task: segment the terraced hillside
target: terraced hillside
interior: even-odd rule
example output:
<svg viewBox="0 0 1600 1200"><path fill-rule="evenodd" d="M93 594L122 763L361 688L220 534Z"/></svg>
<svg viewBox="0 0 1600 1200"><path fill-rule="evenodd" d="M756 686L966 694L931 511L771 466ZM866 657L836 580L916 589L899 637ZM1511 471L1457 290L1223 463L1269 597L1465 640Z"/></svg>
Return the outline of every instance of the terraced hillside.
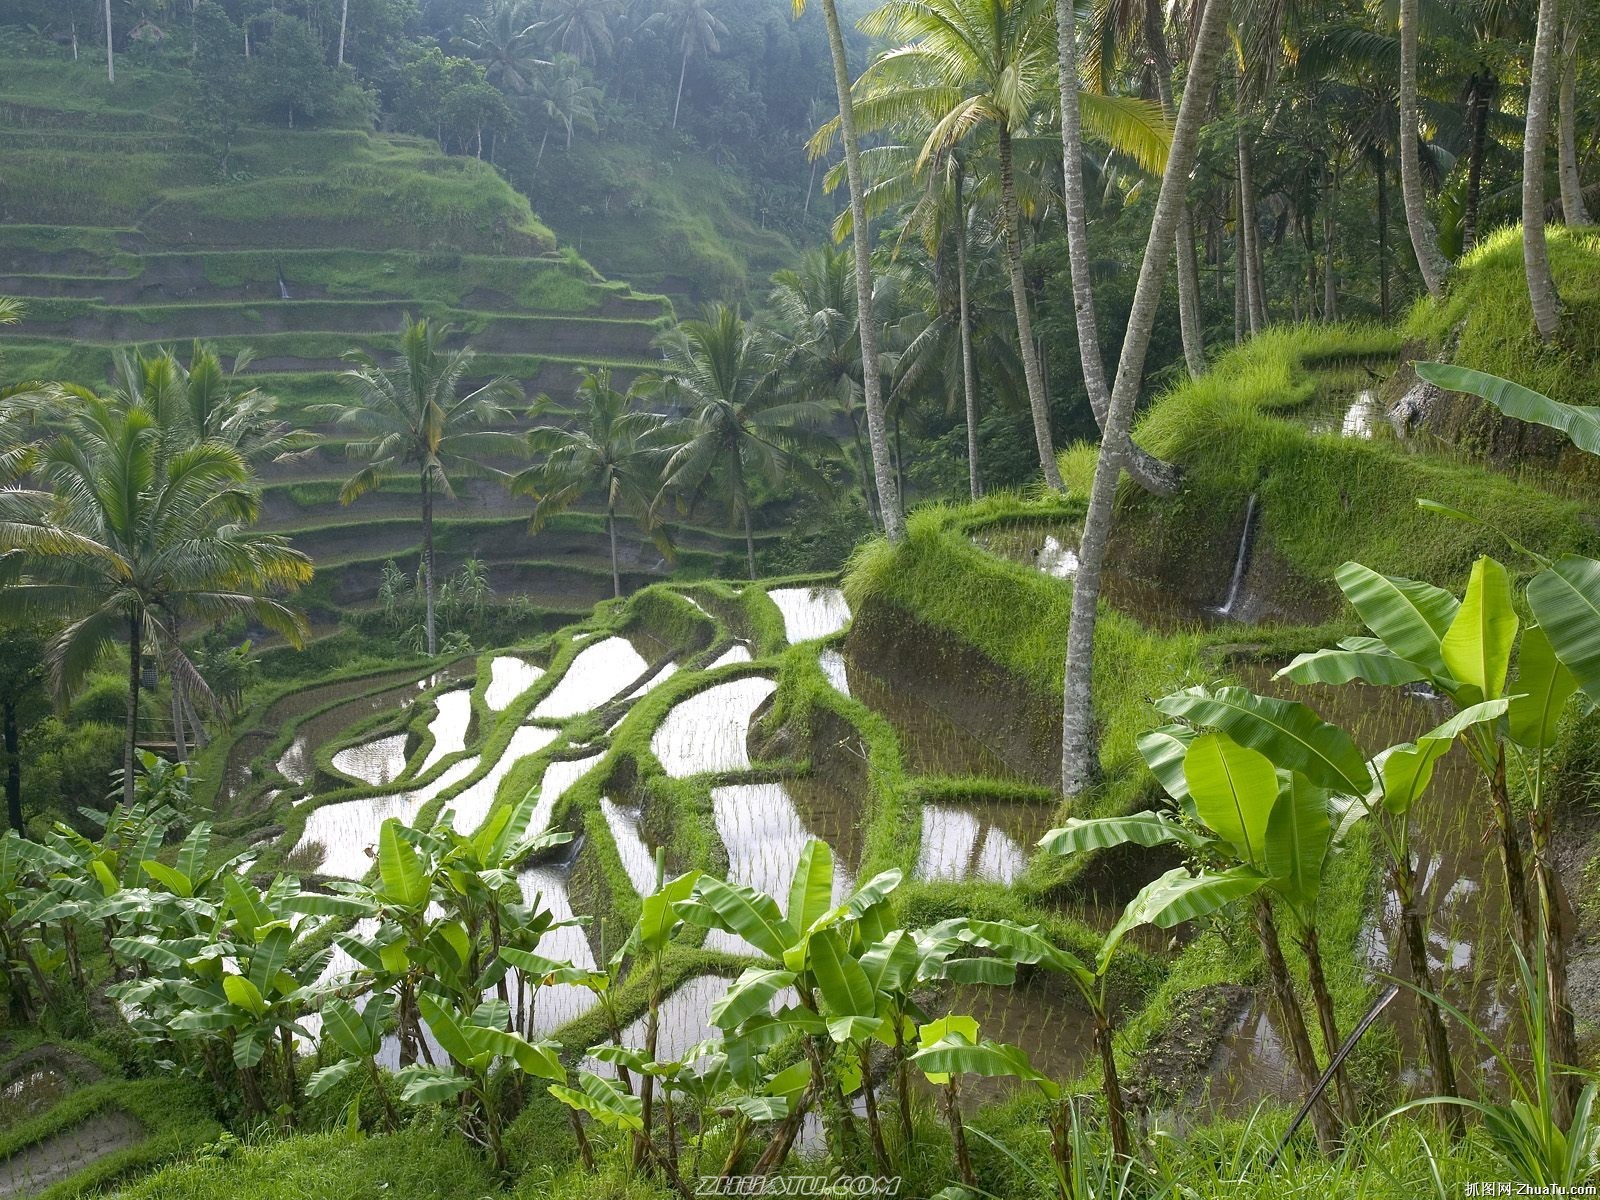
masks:
<svg viewBox="0 0 1600 1200"><path fill-rule="evenodd" d="M182 358L193 339L206 339L227 357L249 351L248 373L278 399L285 419L323 439L315 454L264 467L266 520L316 559L323 574L309 604L327 623L332 604L357 609L373 601L386 559L414 568L419 539L414 482L403 482L347 511L337 502L338 484L351 470L334 434L310 409L341 394L342 354L357 348L382 356L406 314L449 323L478 353L475 371L515 378L528 396L568 393L579 367L610 366L622 385L653 360L652 341L673 314L669 301L602 278L575 254L561 250L526 202L486 162L442 155L431 142L352 131L246 130L232 144L226 170L186 132L169 93L135 69L122 73L114 91L86 67L1 61L0 293L23 298L28 316L0 342L8 376L104 384L120 348L173 346ZM571 617L609 593L609 571L595 520L576 513L535 539L525 532L528 504L489 486L473 486L438 511L442 572L473 556L487 562L495 591ZM682 530L683 567L717 570L743 547L714 531ZM633 586L668 569L651 543L630 535L622 546L626 583Z"/></svg>

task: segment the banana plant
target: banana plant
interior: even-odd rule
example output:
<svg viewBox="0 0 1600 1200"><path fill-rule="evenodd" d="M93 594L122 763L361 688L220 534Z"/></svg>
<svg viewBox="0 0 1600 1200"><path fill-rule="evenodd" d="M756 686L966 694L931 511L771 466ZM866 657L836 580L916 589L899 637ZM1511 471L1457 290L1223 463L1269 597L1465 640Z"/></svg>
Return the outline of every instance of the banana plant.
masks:
<svg viewBox="0 0 1600 1200"><path fill-rule="evenodd" d="M387 1129L393 1131L398 1128L398 1120L387 1086L377 1062L393 1012L394 998L390 993L371 996L361 1008L339 996L330 996L322 1003L321 1012L323 1041L331 1043L345 1056L313 1073L307 1083L306 1094L314 1098L322 1095L338 1084L362 1071L368 1076L383 1105Z"/></svg>
<svg viewBox="0 0 1600 1200"><path fill-rule="evenodd" d="M1453 700L1463 721L1451 727L1489 787L1491 817L1520 943L1530 960L1543 941L1553 1039L1559 1061L1573 1065L1579 1060L1567 982L1569 904L1552 856L1553 815L1545 793L1545 763L1569 700L1580 690L1588 704L1600 697L1600 563L1572 556L1544 566L1527 587L1527 601L1537 623L1522 627L1507 568L1487 555L1476 561L1462 599L1424 582L1384 576L1359 564L1345 563L1336 574L1339 585L1373 636L1345 640L1336 648L1298 656L1281 674L1298 683L1346 683L1355 678L1381 684L1420 682ZM1527 798L1533 880L1530 888L1517 813L1507 777L1511 762L1521 767ZM1563 1080L1563 1097L1568 1109L1576 1094L1576 1080Z"/></svg>
<svg viewBox="0 0 1600 1200"><path fill-rule="evenodd" d="M474 1122L499 1171L507 1168L500 1086L507 1076L519 1073L548 1081L565 1081L566 1075L558 1057L559 1045L548 1041L533 1042L509 1030L509 1006L497 997L466 1008L428 990L417 994L417 1005L435 1041L449 1058L449 1065L433 1066L415 1063L402 1068L395 1077L405 1101L416 1104L444 1102L466 1094L474 1103L463 1110L464 1118Z"/></svg>

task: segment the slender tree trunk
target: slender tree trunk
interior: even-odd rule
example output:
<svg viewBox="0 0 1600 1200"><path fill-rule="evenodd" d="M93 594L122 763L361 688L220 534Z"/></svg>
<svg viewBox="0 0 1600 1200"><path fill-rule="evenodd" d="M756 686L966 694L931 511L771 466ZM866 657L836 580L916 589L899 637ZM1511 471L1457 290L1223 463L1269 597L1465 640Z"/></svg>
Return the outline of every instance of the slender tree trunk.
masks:
<svg viewBox="0 0 1600 1200"><path fill-rule="evenodd" d="M1376 191L1378 230L1378 245L1380 292L1380 317L1385 324L1390 320L1391 308L1391 294L1389 236L1390 209L1388 188L1387 157L1380 145L1377 150Z"/></svg>
<svg viewBox="0 0 1600 1200"><path fill-rule="evenodd" d="M1253 162L1242 124L1236 138L1241 216L1240 236L1246 287L1246 313L1250 334L1258 333L1262 329L1265 306L1261 290L1260 265L1256 227L1258 215L1253 172Z"/></svg>
<svg viewBox="0 0 1600 1200"><path fill-rule="evenodd" d="M1438 247L1436 232L1427 211L1422 182L1418 142L1420 136L1417 93L1418 25L1420 0L1399 0L1400 75L1398 98L1399 120L1399 147L1403 202L1409 236L1422 279L1430 295L1436 298L1442 295L1450 264Z"/></svg>
<svg viewBox="0 0 1600 1200"><path fill-rule="evenodd" d="M1338 167L1336 161L1326 165L1323 184L1323 235L1324 239L1322 280L1323 296L1323 321L1329 323L1337 322L1338 317L1337 299L1336 240L1338 226L1336 215L1338 188Z"/></svg>
<svg viewBox="0 0 1600 1200"><path fill-rule="evenodd" d="M1126 1160L1131 1157L1132 1151L1119 1073L1115 1059L1113 1035L1106 1013L1096 1012L1095 1040L1101 1061L1103 1086L1107 1107L1107 1113L1114 1153L1120 1159Z"/></svg>
<svg viewBox="0 0 1600 1200"><path fill-rule="evenodd" d="M1463 254L1476 245L1483 174L1487 145L1487 128L1493 95L1497 88L1497 80L1476 72L1471 85L1471 129L1468 154L1468 180L1463 215Z"/></svg>
<svg viewBox="0 0 1600 1200"><path fill-rule="evenodd" d="M975 500L982 495L977 424L977 379L972 337L970 301L968 291L966 211L963 192L963 173L958 165L955 175L955 181L958 300L958 316L962 361L962 376L968 455L970 497Z"/></svg>
<svg viewBox="0 0 1600 1200"><path fill-rule="evenodd" d="M130 807L134 801L135 765L135 754L141 682L143 626L142 615L136 611L129 618L129 689L123 762L123 804Z"/></svg>
<svg viewBox="0 0 1600 1200"><path fill-rule="evenodd" d="M425 601L425 632L427 653L431 657L437 654L434 575L435 563L433 532L433 501L430 475L425 468L421 474L423 531L424 535L423 570Z"/></svg>
<svg viewBox="0 0 1600 1200"><path fill-rule="evenodd" d="M1539 0L1525 124L1522 199L1522 215L1525 270L1535 325L1542 340L1551 341L1559 330L1561 302L1550 266L1545 233L1545 152L1550 130L1550 103L1555 69L1557 30L1557 0Z"/></svg>
<svg viewBox="0 0 1600 1200"><path fill-rule="evenodd" d="M1583 0L1563 0L1562 15L1564 32L1558 106L1557 136L1558 146L1559 178L1564 223L1570 226L1588 225L1591 221L1583 197L1576 142L1576 79Z"/></svg>
<svg viewBox="0 0 1600 1200"><path fill-rule="evenodd" d="M1552 1055L1559 1067L1555 1081L1557 1123L1564 1129L1569 1125L1579 1093L1580 1077L1576 1072L1581 1062L1569 987L1568 943L1571 935L1570 904L1563 881L1553 860L1553 814L1547 801L1541 795L1541 802L1530 814L1533 868L1544 947Z"/></svg>
<svg viewBox="0 0 1600 1200"><path fill-rule="evenodd" d="M348 20L349 0L343 0L338 40L337 65L343 67L345 60L345 54L346 36Z"/></svg>
<svg viewBox="0 0 1600 1200"><path fill-rule="evenodd" d="M743 524L747 556L747 564L748 578L753 581L756 579L752 522L748 501L742 505L743 511Z"/></svg>
<svg viewBox="0 0 1600 1200"><path fill-rule="evenodd" d="M113 39L112 0L103 0L103 5L108 83L115 83L115 69Z"/></svg>
<svg viewBox="0 0 1600 1200"><path fill-rule="evenodd" d="M1131 422L1166 273L1181 199L1195 161L1199 134L1226 32L1227 5L1220 0L1208 0L1199 22L1189 72L1135 292L1089 500L1074 584L1065 664L1062 752L1062 783L1067 795L1076 795L1088 787L1095 774L1096 761L1091 704L1094 636L1097 608L1118 480L1129 453Z"/></svg>
<svg viewBox="0 0 1600 1200"><path fill-rule="evenodd" d="M952 1074L945 1086L945 1107L947 1123L952 1139L958 1173L962 1181L967 1187L976 1189L979 1184L972 1164L964 1130L964 1124L960 1108L958 1076Z"/></svg>
<svg viewBox="0 0 1600 1200"><path fill-rule="evenodd" d="M3 726L4 750L6 757L6 793L7 811L10 828L19 833L23 832L23 818L20 779L20 745L19 728L15 698L7 695L0 703L3 708Z"/></svg>
<svg viewBox="0 0 1600 1200"><path fill-rule="evenodd" d="M687 64L689 60L689 49L686 45L682 58L680 69L680 77L678 82L672 122L672 128L677 129L680 108L686 74Z"/></svg>
<svg viewBox="0 0 1600 1200"><path fill-rule="evenodd" d="M904 522L889 463L879 363L877 327L873 309L873 280L870 256L871 242L846 52L835 0L821 0L832 60L851 207L859 340L862 358L863 389L874 472L887 538L893 544L904 539Z"/></svg>
<svg viewBox="0 0 1600 1200"><path fill-rule="evenodd" d="M1243 218L1238 186L1234 188L1233 204L1235 229L1233 282L1234 288L1234 343L1236 347L1242 345L1248 331L1249 317L1246 244L1243 234Z"/></svg>
<svg viewBox="0 0 1600 1200"><path fill-rule="evenodd" d="M614 506L608 499L607 512L607 528L610 550L610 560L613 583L613 592L614 598L621 598L620 577L617 554L616 525L614 511Z"/></svg>
<svg viewBox="0 0 1600 1200"><path fill-rule="evenodd" d="M1308 978L1322 1038L1328 1059L1332 1060L1342 1044L1331 994L1328 987L1320 953L1320 939L1315 924L1310 924L1304 931L1301 943L1307 962ZM1347 1125L1354 1125L1359 1118L1359 1103L1343 1063L1335 1071L1335 1083L1339 1098L1343 1119Z"/></svg>
<svg viewBox="0 0 1600 1200"><path fill-rule="evenodd" d="M1075 34L1075 10L1071 0L1056 0L1063 151L1064 188L1069 259L1081 369L1097 425L1104 432L1110 397L1100 345L1091 265L1082 168L1082 144L1078 61ZM1175 493L1179 484L1176 468L1155 458L1131 442L1127 470L1145 490L1164 497Z"/></svg>
<svg viewBox="0 0 1600 1200"><path fill-rule="evenodd" d="M1315 1055L1288 969L1282 954L1281 945L1270 905L1264 897L1259 897L1256 906L1257 926L1275 1005L1301 1081L1308 1096L1315 1087L1320 1075ZM1312 1107L1311 1116L1319 1145L1325 1153L1335 1150L1340 1136L1339 1123L1325 1092Z"/></svg>
<svg viewBox="0 0 1600 1200"><path fill-rule="evenodd" d="M1426 931L1417 905L1415 872L1408 845L1400 857L1391 864L1394 886L1401 909L1401 935L1413 984L1422 991L1419 1001L1425 1044L1437 1094L1447 1098L1459 1095L1447 1030L1438 1007L1432 997L1438 994L1429 961ZM1449 1104L1443 1117L1449 1127L1459 1130L1463 1125L1461 1108Z"/></svg>
<svg viewBox="0 0 1600 1200"><path fill-rule="evenodd" d="M1002 126L998 133L1002 196L1005 259L1011 288L1018 339L1042 474L1048 487L1056 491L1065 490L1055 457L1048 407L1044 395L1036 345L1033 338L1028 300L1021 258L1019 221L1010 130Z"/></svg>
<svg viewBox="0 0 1600 1200"><path fill-rule="evenodd" d="M188 758L187 738L185 727L184 702L179 681L175 674L170 681L172 691L171 702L171 709L174 731L175 754L178 762L186 762Z"/></svg>
<svg viewBox="0 0 1600 1200"><path fill-rule="evenodd" d="M820 159L813 158L811 162L806 197L803 207L803 216L808 216L814 192L814 186Z"/></svg>
<svg viewBox="0 0 1600 1200"><path fill-rule="evenodd" d="M536 159L535 168L539 170L548 141L549 125L547 121L544 129Z"/></svg>
<svg viewBox="0 0 1600 1200"><path fill-rule="evenodd" d="M1186 365L1191 377L1198 377L1205 369L1206 363L1198 271L1195 255L1193 220L1186 198L1181 203L1175 245L1181 338ZM1173 65L1166 37L1164 8L1159 0L1145 0L1143 26L1163 116L1169 124L1175 120L1176 109L1172 87Z"/></svg>

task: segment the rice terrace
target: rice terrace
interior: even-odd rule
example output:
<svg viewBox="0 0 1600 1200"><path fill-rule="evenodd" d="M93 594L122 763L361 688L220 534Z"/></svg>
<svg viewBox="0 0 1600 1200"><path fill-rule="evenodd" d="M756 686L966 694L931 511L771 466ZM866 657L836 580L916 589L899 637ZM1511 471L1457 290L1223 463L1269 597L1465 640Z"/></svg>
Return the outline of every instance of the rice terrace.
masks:
<svg viewBox="0 0 1600 1200"><path fill-rule="evenodd" d="M1083 3L1001 0L0 0L0 994L0 1196L148 1200L668 1200L707 1196L893 1196L921 1200L1407 1200L1597 1194L1600 1145L1600 226L1600 24L1582 0Z"/></svg>

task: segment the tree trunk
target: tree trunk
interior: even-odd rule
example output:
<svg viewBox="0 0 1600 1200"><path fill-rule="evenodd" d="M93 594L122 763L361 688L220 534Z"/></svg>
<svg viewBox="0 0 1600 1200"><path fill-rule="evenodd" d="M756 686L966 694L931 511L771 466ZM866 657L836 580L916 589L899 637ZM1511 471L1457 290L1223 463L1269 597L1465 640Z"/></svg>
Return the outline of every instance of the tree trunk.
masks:
<svg viewBox="0 0 1600 1200"><path fill-rule="evenodd" d="M904 523L889 464L879 363L877 329L874 315L870 233L846 52L835 0L822 0L837 93L851 207L859 340L861 349L863 388L874 471L887 539L896 544L904 539Z"/></svg>
<svg viewBox="0 0 1600 1200"><path fill-rule="evenodd" d="M1260 332L1264 321L1265 305L1261 290L1260 266L1256 228L1257 218L1257 200L1254 187L1253 166L1248 143L1241 124L1236 139L1240 201L1240 245L1242 249L1246 300L1246 314L1249 332L1253 334Z"/></svg>
<svg viewBox="0 0 1600 1200"><path fill-rule="evenodd" d="M672 122L672 128L677 129L680 108L686 74L687 64L689 60L689 48L686 44L682 58L680 69L680 77L678 82Z"/></svg>
<svg viewBox="0 0 1600 1200"><path fill-rule="evenodd" d="M549 125L547 120L543 133L538 153L537 152L535 166L538 171L548 142Z"/></svg>
<svg viewBox="0 0 1600 1200"><path fill-rule="evenodd" d="M1471 250L1476 243L1483 174L1487 145L1487 128L1493 96L1498 87L1497 79L1475 72L1471 85L1471 127L1468 155L1468 180L1463 215L1463 253Z"/></svg>
<svg viewBox="0 0 1600 1200"><path fill-rule="evenodd" d="M122 792L124 805L131 806L134 800L135 764L135 754L142 668L142 651L143 629L142 614L136 611L129 618L129 689L123 761L124 774Z"/></svg>
<svg viewBox="0 0 1600 1200"><path fill-rule="evenodd" d="M1588 225L1590 220L1583 197L1576 142L1576 74L1581 28L1582 0L1566 0L1562 12L1564 32L1558 106L1557 134L1560 189L1564 223L1570 226Z"/></svg>
<svg viewBox="0 0 1600 1200"><path fill-rule="evenodd" d="M1103 1089L1107 1106L1107 1114L1114 1153L1119 1159L1128 1160L1132 1153L1119 1074L1115 1058L1112 1031L1107 1017L1104 1013L1096 1012L1095 1040L1101 1061Z"/></svg>
<svg viewBox="0 0 1600 1200"><path fill-rule="evenodd" d="M1325 169L1323 195L1323 217L1324 237L1322 283L1323 291L1323 320L1329 324L1338 320L1337 298L1337 274L1335 264L1337 226L1336 211L1338 182L1337 175L1337 163L1329 163Z"/></svg>
<svg viewBox="0 0 1600 1200"><path fill-rule="evenodd" d="M112 7L111 0L103 0L103 5L106 47L106 56L108 83L115 83L115 72L113 38Z"/></svg>
<svg viewBox="0 0 1600 1200"><path fill-rule="evenodd" d="M1206 362L1198 272L1195 254L1193 219L1185 196L1180 209L1175 245L1180 325L1184 358L1190 375L1195 378L1205 370ZM1169 124L1175 120L1176 110L1172 87L1173 66L1166 37L1164 8L1159 0L1145 0L1143 27L1163 116Z"/></svg>
<svg viewBox="0 0 1600 1200"><path fill-rule="evenodd" d="M1535 325L1541 338L1547 342L1555 337L1560 325L1560 299L1549 263L1545 232L1545 152L1550 130L1550 103L1555 66L1557 31L1557 0L1539 0L1524 136L1522 211L1525 271Z"/></svg>
<svg viewBox="0 0 1600 1200"><path fill-rule="evenodd" d="M345 60L345 51L349 4L349 0L343 0L338 40L337 65L343 67Z"/></svg>
<svg viewBox="0 0 1600 1200"><path fill-rule="evenodd" d="M1243 231L1242 206L1240 202L1238 186L1233 189L1233 211L1235 228L1233 284L1234 296L1234 346L1242 345L1248 331L1249 319L1247 289L1247 261Z"/></svg>
<svg viewBox="0 0 1600 1200"><path fill-rule="evenodd" d="M1422 182L1418 142L1420 136L1417 91L1418 26L1420 0L1399 0L1400 75L1398 96L1399 124L1399 147L1403 203L1409 236L1423 281L1430 295L1436 298L1442 295L1450 264L1438 247L1436 232L1427 211Z"/></svg>
<svg viewBox="0 0 1600 1200"><path fill-rule="evenodd" d="M1325 1051L1330 1061L1336 1056L1342 1044L1331 994L1328 988L1320 953L1320 938L1314 923L1305 928L1301 943L1307 962L1308 978ZM1350 1082L1345 1066L1341 1063L1335 1072L1335 1082L1344 1121L1349 1125L1356 1124L1360 1114L1358 1100Z"/></svg>
<svg viewBox="0 0 1600 1200"><path fill-rule="evenodd" d="M1290 974L1282 954L1281 945L1269 903L1258 895L1256 906L1257 925L1270 985L1283 1030L1303 1086L1308 1096L1317 1084L1320 1074ZM1312 1107L1311 1115L1319 1146L1326 1153L1335 1150L1340 1136L1339 1124L1324 1092Z"/></svg>
<svg viewBox="0 0 1600 1200"><path fill-rule="evenodd" d="M1043 390L1036 345L1033 339L1029 306L1021 259L1020 232L1010 131L1003 126L998 130L1005 260L1009 277L1019 344L1042 475L1047 486L1056 491L1065 490L1054 453L1049 413Z"/></svg>
<svg viewBox="0 0 1600 1200"><path fill-rule="evenodd" d="M433 511L431 478L425 468L421 474L422 508L424 543L422 563L425 599L425 632L427 653L431 657L437 654L436 622L435 617Z"/></svg>
<svg viewBox="0 0 1600 1200"><path fill-rule="evenodd" d="M971 313L968 291L966 211L963 194L963 174L958 165L955 178L956 225L958 297L958 317L962 362L962 378L967 440L970 495L975 500L982 496L977 425L977 379L972 340Z"/></svg>
<svg viewBox="0 0 1600 1200"><path fill-rule="evenodd" d="M742 505L743 513L743 525L747 556L747 564L748 578L753 581L756 579L752 523L748 500Z"/></svg>
<svg viewBox="0 0 1600 1200"><path fill-rule="evenodd" d="M1376 193L1378 228L1378 245L1380 292L1380 318L1385 323L1389 323L1391 311L1391 290L1388 236L1389 232L1389 203L1387 161L1383 148L1379 146L1376 152Z"/></svg>
<svg viewBox="0 0 1600 1200"><path fill-rule="evenodd" d="M621 598L620 578L617 555L616 527L614 511L614 506L608 499L607 512L606 518L610 552L610 561L613 584L613 592L614 598Z"/></svg>
<svg viewBox="0 0 1600 1200"><path fill-rule="evenodd" d="M952 1139L958 1173L964 1185L975 1190L978 1185L967 1144L959 1101L959 1086L957 1076L952 1074L945 1086L945 1106L947 1123Z"/></svg>
<svg viewBox="0 0 1600 1200"><path fill-rule="evenodd" d="M1394 885L1401 909L1401 934L1413 983L1423 994L1418 998L1426 1048L1437 1094L1446 1097L1459 1096L1447 1031L1437 1004L1432 998L1437 993L1428 957L1427 935L1417 906L1415 873L1408 845L1391 867ZM1463 1125L1461 1108L1448 1104L1444 1118L1449 1127L1459 1130Z"/></svg>
<svg viewBox="0 0 1600 1200"><path fill-rule="evenodd" d="M1553 815L1547 800L1530 813L1533 868L1545 954L1545 970L1552 1056L1557 1067L1554 1083L1557 1123L1564 1129L1570 1124L1579 1093L1581 1061L1569 988L1568 945L1571 934L1570 903L1558 869L1553 860Z"/></svg>
<svg viewBox="0 0 1600 1200"><path fill-rule="evenodd" d="M7 696L0 703L3 707L3 734L6 759L6 798L9 827L20 834L23 830L23 821L20 780L20 740L15 697Z"/></svg>
<svg viewBox="0 0 1600 1200"><path fill-rule="evenodd" d="M1226 32L1227 5L1220 0L1208 0L1198 27L1191 64L1134 297L1092 487L1079 553L1080 565L1074 581L1065 668L1061 782L1068 796L1082 792L1093 780L1097 760L1093 738L1091 701L1094 635L1100 589L1118 479L1129 454L1131 422L1162 290L1181 200L1195 162L1199 133Z"/></svg>
<svg viewBox="0 0 1600 1200"><path fill-rule="evenodd" d="M1069 0L1057 0L1056 8L1062 124L1064 188L1069 259L1081 369L1097 425L1104 433L1110 399L1100 345L1090 257L1082 167L1082 146L1078 62L1074 29L1075 9ZM1179 475L1174 467L1155 458L1130 442L1128 471L1144 489L1162 497L1176 493Z"/></svg>

